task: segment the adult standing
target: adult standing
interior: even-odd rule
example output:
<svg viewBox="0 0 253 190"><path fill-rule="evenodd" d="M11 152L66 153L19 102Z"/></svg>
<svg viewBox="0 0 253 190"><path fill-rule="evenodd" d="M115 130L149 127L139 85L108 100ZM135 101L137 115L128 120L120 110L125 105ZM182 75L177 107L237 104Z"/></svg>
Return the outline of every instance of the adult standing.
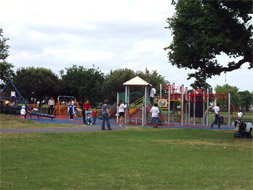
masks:
<svg viewBox="0 0 253 190"><path fill-rule="evenodd" d="M53 114L54 106L55 108L55 99L54 101L53 97L51 97L48 102L48 114L51 114L49 115Z"/></svg>
<svg viewBox="0 0 253 190"><path fill-rule="evenodd" d="M150 93L150 101L152 106L153 106L155 94L156 94L156 89L155 88L151 88Z"/></svg>
<svg viewBox="0 0 253 190"><path fill-rule="evenodd" d="M213 123L211 124L211 128L213 128L213 126L215 123L219 126L217 127L220 128L220 118L219 114L220 110L218 102L217 105L213 107L213 109L215 113L215 119Z"/></svg>
<svg viewBox="0 0 253 190"><path fill-rule="evenodd" d="M112 130L110 125L109 118L109 112L108 105L109 101L110 100L106 99L105 98L104 103L102 107L102 114L103 118L102 125L102 130L105 130L105 122L107 122L107 128L108 130Z"/></svg>
<svg viewBox="0 0 253 190"><path fill-rule="evenodd" d="M119 122L119 126L122 127L123 123L123 119L125 115L125 110L127 106L128 105L126 105L120 100L118 104L118 111L120 118Z"/></svg>
<svg viewBox="0 0 253 190"><path fill-rule="evenodd" d="M86 111L88 111L92 108L91 107L89 100L86 100L83 104L83 113L82 111L83 117L83 122L85 125L86 121Z"/></svg>

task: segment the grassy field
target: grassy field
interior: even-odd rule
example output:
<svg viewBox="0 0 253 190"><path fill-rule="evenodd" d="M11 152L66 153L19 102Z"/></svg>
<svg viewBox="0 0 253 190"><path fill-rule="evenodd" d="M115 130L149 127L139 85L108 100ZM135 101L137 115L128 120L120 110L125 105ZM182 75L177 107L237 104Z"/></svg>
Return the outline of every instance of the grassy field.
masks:
<svg viewBox="0 0 253 190"><path fill-rule="evenodd" d="M1 114L0 115L0 128L42 128L59 127L73 127L84 126L80 124L81 125L75 124L76 125L70 124L56 124L40 123L30 120L26 120L19 118L21 117L16 116Z"/></svg>
<svg viewBox="0 0 253 190"><path fill-rule="evenodd" d="M10 189L45 189L49 190L72 189L172 189L232 189L236 190L241 189L253 189L253 156L252 141L243 139L233 139L232 135L234 131L190 129L162 129L144 128L140 127L134 128L128 127L127 130L119 131L54 134L1 134L1 155L0 162L1 190ZM47 127L55 127L51 123Z"/></svg>

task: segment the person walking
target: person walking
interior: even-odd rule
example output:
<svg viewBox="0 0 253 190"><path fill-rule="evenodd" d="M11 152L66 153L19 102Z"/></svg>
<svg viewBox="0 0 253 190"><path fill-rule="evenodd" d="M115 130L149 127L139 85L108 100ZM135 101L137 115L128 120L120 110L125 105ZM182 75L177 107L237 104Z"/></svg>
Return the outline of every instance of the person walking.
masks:
<svg viewBox="0 0 253 190"><path fill-rule="evenodd" d="M213 123L211 124L211 128L213 128L213 126L215 123L219 126L217 127L220 128L220 120L219 111L220 113L219 103L217 103L217 105L212 108L214 110L215 114L215 119Z"/></svg>
<svg viewBox="0 0 253 190"><path fill-rule="evenodd" d="M125 110L127 106L128 105L126 105L120 100L118 104L119 108L118 106L118 111L120 118L119 122L119 126L122 127L123 123L123 119L125 115Z"/></svg>
<svg viewBox="0 0 253 190"><path fill-rule="evenodd" d="M108 105L109 101L110 100L106 99L105 98L104 103L102 107L102 114L103 118L102 125L102 130L105 130L105 121L107 124L107 128L108 130L112 130L110 125L109 118L109 112Z"/></svg>
<svg viewBox="0 0 253 190"><path fill-rule="evenodd" d="M160 113L158 106L158 105L156 102L152 108L151 107L150 113L152 114L152 118L151 123L153 123L154 127L153 125L154 128L159 128L157 126L159 119L159 111Z"/></svg>

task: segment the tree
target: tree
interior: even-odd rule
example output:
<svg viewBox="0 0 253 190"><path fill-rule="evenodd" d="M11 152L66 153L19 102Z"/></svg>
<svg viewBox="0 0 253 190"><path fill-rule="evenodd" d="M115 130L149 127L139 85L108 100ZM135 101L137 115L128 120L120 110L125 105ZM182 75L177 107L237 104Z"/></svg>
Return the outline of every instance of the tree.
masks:
<svg viewBox="0 0 253 190"><path fill-rule="evenodd" d="M116 101L116 96L117 92L125 93L125 88L123 84L124 83L133 78L136 76L138 76L149 83L154 87L157 89L161 88L160 87L160 84L164 84L168 82L156 71L150 71L146 69L145 72L141 71L134 72L133 70L124 68L126 69L120 69L112 71L109 75L105 76L105 80L103 84L103 93L107 99L108 98L109 98L111 103ZM131 87L130 91L133 92L139 92L144 93L144 89L145 88L137 86L139 87ZM159 90L156 92L158 93L160 91Z"/></svg>
<svg viewBox="0 0 253 190"><path fill-rule="evenodd" d="M157 90L157 94L159 94L160 84L167 84L168 82L169 81L165 80L165 77L160 75L156 70L152 71L150 71L146 68L145 72L139 71L136 72L136 76L137 75L152 85L152 87L153 87Z"/></svg>
<svg viewBox="0 0 253 190"><path fill-rule="evenodd" d="M248 91L243 91L239 92L239 94L241 103L241 107L246 109L246 111L249 111L249 109L253 102L253 94L252 94Z"/></svg>
<svg viewBox="0 0 253 190"><path fill-rule="evenodd" d="M64 74L64 71L61 71L61 75L65 88L63 92L65 93L64 95L74 96L78 101L82 101L82 102L86 99L90 100L91 104L95 104L95 102L101 102L102 100L102 84L104 80L104 76L102 72L97 68L92 67L94 68L87 69L81 66L77 67L76 65L73 66L64 70L66 70L66 74Z"/></svg>
<svg viewBox="0 0 253 190"><path fill-rule="evenodd" d="M136 76L134 71L130 69L119 69L117 70L111 71L110 74L106 75L103 84L103 94L104 98L108 98L110 101L110 103L112 103L116 102L117 91L122 93L125 92L125 88L123 85L125 82L135 77Z"/></svg>
<svg viewBox="0 0 253 190"><path fill-rule="evenodd" d="M35 97L37 100L41 101L48 97L52 96L55 97L57 96L60 89L59 80L58 76L54 74L51 70L43 68L38 68L31 67L27 68L22 68L18 70L17 69L16 75L14 81L15 86L16 86L22 95L23 96L28 99L31 97Z"/></svg>
<svg viewBox="0 0 253 190"><path fill-rule="evenodd" d="M250 14L252 14L252 1L250 0L239 1L217 0L210 1L210 0L178 0L172 2L176 5L176 14L171 18L166 19L170 27L165 27L172 29L173 41L170 46L165 48L168 52L168 57L172 64L180 68L193 69L197 71L188 75L188 79L194 76L197 80L194 85L200 88L205 84L206 79L215 75L219 75L223 72L230 72L239 68L244 64L249 63L249 69L253 69L252 40L252 23ZM218 63L216 56L221 54L223 52L230 57L239 58L241 59L237 62L229 62L226 67Z"/></svg>
<svg viewBox="0 0 253 190"><path fill-rule="evenodd" d="M14 71L12 69L14 66L6 61L6 60L9 55L8 53L9 45L6 44L6 41L10 39L6 38L4 38L3 35L3 31L0 27L0 80L1 80L5 83L9 82L8 81L13 79L14 75Z"/></svg>
<svg viewBox="0 0 253 190"><path fill-rule="evenodd" d="M227 84L223 85L224 86L217 85L215 89L216 93L230 93L231 95L231 102L233 105L235 109L239 109L240 105L240 98L238 90L240 90L237 87L231 86ZM220 99L218 101L219 103L223 103L225 101ZM226 103L225 102L224 107L228 108L226 106L227 104L227 100Z"/></svg>

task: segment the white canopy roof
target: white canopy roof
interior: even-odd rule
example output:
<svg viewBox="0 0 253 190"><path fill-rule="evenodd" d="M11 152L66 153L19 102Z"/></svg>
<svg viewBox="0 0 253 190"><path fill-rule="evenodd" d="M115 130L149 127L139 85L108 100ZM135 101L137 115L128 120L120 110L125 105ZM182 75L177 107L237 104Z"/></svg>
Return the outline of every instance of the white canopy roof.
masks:
<svg viewBox="0 0 253 190"><path fill-rule="evenodd" d="M137 76L132 79L122 84L125 86L152 86L152 85L145 81L141 78Z"/></svg>

